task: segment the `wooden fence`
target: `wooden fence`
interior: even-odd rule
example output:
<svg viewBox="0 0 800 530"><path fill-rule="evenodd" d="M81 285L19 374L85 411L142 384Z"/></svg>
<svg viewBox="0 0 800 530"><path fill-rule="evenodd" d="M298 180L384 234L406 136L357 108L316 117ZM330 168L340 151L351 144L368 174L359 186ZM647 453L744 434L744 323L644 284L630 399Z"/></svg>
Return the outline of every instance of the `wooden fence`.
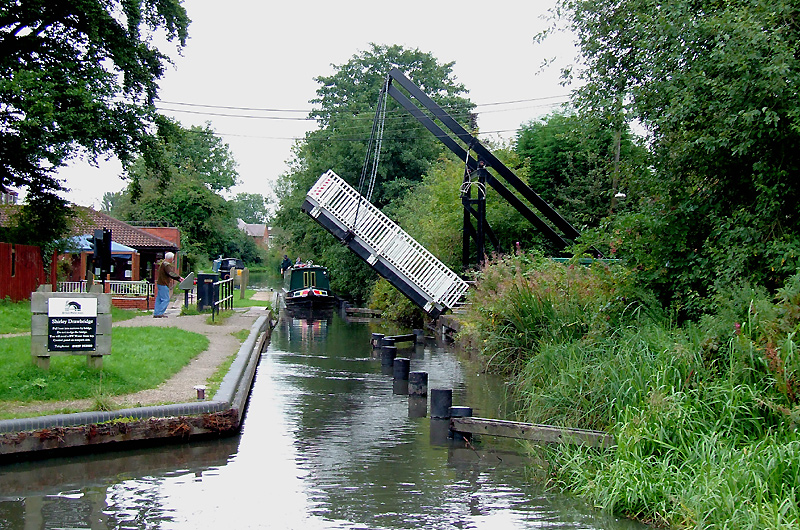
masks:
<svg viewBox="0 0 800 530"><path fill-rule="evenodd" d="M14 301L30 299L32 293L41 285L47 283L40 247L7 243L0 243L0 299L7 297Z"/></svg>

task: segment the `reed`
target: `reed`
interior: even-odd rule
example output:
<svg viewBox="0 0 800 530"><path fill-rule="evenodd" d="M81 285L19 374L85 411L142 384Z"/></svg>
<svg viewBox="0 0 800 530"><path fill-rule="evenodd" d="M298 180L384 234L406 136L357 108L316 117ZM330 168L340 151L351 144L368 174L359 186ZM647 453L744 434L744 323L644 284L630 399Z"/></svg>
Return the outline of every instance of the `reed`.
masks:
<svg viewBox="0 0 800 530"><path fill-rule="evenodd" d="M470 343L480 345L486 368L503 372L511 379L528 421L606 430L614 434L618 447L604 451L574 447L531 448L546 458L550 480L554 486L579 493L592 504L617 514L678 528L800 528L800 433L800 415L796 331L800 326L800 279L792 278L774 300L763 291L740 286L718 291L716 313L679 327L670 324L647 295L628 285L626 273L600 267L578 269L536 259L511 264L506 258L481 273L488 283L479 282L466 328Z"/></svg>

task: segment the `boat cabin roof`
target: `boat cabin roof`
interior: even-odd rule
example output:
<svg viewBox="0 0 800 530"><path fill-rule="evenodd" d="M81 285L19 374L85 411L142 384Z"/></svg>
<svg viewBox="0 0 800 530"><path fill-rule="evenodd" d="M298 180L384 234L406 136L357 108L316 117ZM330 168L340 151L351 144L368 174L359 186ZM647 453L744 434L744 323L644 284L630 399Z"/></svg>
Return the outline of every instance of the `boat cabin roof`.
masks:
<svg viewBox="0 0 800 530"><path fill-rule="evenodd" d="M328 270L324 267L316 265L303 265L290 267L285 274L285 290L291 291L308 287L316 287L320 289L330 290L329 275Z"/></svg>

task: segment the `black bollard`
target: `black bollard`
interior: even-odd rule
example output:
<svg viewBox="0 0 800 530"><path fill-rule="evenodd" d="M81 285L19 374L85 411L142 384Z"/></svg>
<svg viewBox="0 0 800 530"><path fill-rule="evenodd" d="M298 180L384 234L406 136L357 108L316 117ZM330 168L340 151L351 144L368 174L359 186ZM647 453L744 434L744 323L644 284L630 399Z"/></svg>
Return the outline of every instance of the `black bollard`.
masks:
<svg viewBox="0 0 800 530"><path fill-rule="evenodd" d="M384 346L395 346L395 338L392 336L383 336L382 338L381 345Z"/></svg>
<svg viewBox="0 0 800 530"><path fill-rule="evenodd" d="M428 373L416 371L409 373L409 396L427 397L428 389Z"/></svg>
<svg viewBox="0 0 800 530"><path fill-rule="evenodd" d="M393 377L396 380L402 380L407 381L409 380L410 366L410 359L406 358L399 357L394 359L393 368L394 366Z"/></svg>
<svg viewBox="0 0 800 530"><path fill-rule="evenodd" d="M397 348L394 346L390 346L384 345L381 349L381 360L382 366L392 368L396 357Z"/></svg>
<svg viewBox="0 0 800 530"><path fill-rule="evenodd" d="M393 379L393 394L398 395L408 395L408 380L403 380Z"/></svg>
<svg viewBox="0 0 800 530"><path fill-rule="evenodd" d="M377 349L382 347L382 340L384 336L384 334L380 333L372 333L371 341L372 347L373 349Z"/></svg>
<svg viewBox="0 0 800 530"><path fill-rule="evenodd" d="M409 395L408 402L409 418L423 418L427 416L427 397L421 396Z"/></svg>
<svg viewBox="0 0 800 530"><path fill-rule="evenodd" d="M472 417L473 411L471 407L461 406L450 406L450 418ZM467 442L471 440L471 433L463 433L456 431L452 431L451 435L454 442Z"/></svg>
<svg viewBox="0 0 800 530"><path fill-rule="evenodd" d="M450 415L450 409L452 406L452 389L431 389L431 417L441 419L449 419Z"/></svg>

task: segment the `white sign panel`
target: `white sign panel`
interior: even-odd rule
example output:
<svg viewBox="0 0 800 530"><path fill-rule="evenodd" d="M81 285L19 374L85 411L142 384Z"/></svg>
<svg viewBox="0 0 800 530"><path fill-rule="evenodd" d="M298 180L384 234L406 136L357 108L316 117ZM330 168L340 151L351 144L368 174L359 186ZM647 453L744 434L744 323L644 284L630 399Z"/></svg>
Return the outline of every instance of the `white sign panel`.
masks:
<svg viewBox="0 0 800 530"><path fill-rule="evenodd" d="M51 297L48 302L48 317L97 317L97 298L61 298Z"/></svg>

